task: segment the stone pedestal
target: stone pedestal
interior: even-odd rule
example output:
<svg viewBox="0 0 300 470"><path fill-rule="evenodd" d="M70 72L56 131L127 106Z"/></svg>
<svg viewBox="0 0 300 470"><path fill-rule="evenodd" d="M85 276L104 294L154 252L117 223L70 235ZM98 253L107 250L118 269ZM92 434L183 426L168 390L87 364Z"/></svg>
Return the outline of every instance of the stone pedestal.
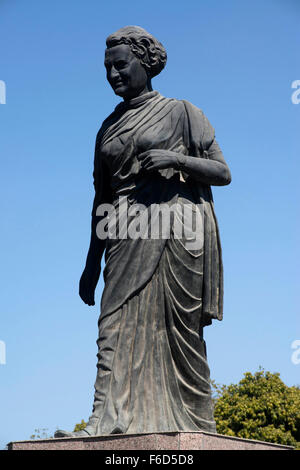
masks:
<svg viewBox="0 0 300 470"><path fill-rule="evenodd" d="M171 433L131 434L115 435L110 435L81 438L65 438L23 441L11 442L8 446L8 450L103 450L108 451L127 450L172 450L176 451L187 450L292 450L292 447L251 440L243 439L204 432L173 432Z"/></svg>

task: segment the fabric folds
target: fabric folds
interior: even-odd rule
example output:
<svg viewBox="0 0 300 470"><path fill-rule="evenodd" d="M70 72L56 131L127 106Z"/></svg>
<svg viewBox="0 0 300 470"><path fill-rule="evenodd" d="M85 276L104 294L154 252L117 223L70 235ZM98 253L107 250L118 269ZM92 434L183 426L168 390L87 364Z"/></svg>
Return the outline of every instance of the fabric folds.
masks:
<svg viewBox="0 0 300 470"><path fill-rule="evenodd" d="M186 232L181 240L175 237L174 222L177 216L181 224L185 223L180 209L169 222L170 237L109 239L106 243L104 279L105 285L101 302L101 314L99 319L98 358L93 415L99 434L203 430L215 432L209 373L202 327L210 324L213 319L223 319L223 276L221 246L210 187L202 185L183 173L174 169L160 170L152 174L143 171L137 156L148 149L164 149L199 158L214 158L220 151L210 124L202 112L188 102L165 98L157 92L151 92L128 103L119 105L103 124L97 136L94 172L95 198L92 216L94 230L97 223L96 211L99 204L110 202L115 207L118 229L125 228L120 199L125 198L128 205L143 204L145 215L149 215L154 204L158 207L151 216L158 219L160 205L183 207L185 203L199 210L202 245L196 250L188 248ZM133 214L126 222L129 228L137 222Z"/></svg>

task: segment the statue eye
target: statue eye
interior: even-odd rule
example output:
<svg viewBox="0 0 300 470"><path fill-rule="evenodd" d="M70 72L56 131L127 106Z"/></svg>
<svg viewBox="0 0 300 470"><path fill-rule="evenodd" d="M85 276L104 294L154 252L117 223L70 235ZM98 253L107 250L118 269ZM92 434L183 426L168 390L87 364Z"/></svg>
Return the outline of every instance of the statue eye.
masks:
<svg viewBox="0 0 300 470"><path fill-rule="evenodd" d="M126 67L127 63L128 62L123 61L119 61L117 62L116 62L115 66L118 70L123 68Z"/></svg>

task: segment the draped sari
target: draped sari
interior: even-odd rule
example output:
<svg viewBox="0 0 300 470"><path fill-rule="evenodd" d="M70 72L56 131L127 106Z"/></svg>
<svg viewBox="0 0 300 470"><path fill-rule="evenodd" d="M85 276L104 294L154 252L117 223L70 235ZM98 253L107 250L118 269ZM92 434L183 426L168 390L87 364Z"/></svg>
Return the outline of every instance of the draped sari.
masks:
<svg viewBox="0 0 300 470"><path fill-rule="evenodd" d="M120 203L125 197L129 207L141 203L154 220L160 220L159 207L163 204L179 208L167 224L168 237L162 236L153 239L143 235L138 238L114 238L106 240L104 279L105 285L102 296L99 326L97 375L92 419L96 424L98 434L204 430L215 432L211 395L209 369L206 356L206 346L203 337L203 327L210 324L213 318L222 319L223 282L221 251L218 228L210 188L194 181L191 177L175 169L160 170L150 173L142 170L137 155L150 149L165 149L200 158L214 158L220 150L214 138L214 131L202 111L187 102L163 97L157 92L151 92L120 105L104 122L97 136L94 167L95 200L92 214L95 221L98 204L110 202L114 206L119 230L127 230L137 221L134 214L125 219ZM203 242L197 249L188 249L189 227L185 230L181 239L176 238L174 230L175 221L185 224L180 207L187 203L201 215L200 235ZM147 232L150 227L146 225L143 230Z"/></svg>

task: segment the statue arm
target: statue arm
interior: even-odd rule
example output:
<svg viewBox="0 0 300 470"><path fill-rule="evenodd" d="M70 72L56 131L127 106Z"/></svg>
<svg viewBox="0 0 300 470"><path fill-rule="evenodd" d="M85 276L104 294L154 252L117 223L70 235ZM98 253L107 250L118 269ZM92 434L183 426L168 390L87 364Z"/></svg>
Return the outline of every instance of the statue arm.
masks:
<svg viewBox="0 0 300 470"><path fill-rule="evenodd" d="M204 151L202 156L203 158L180 154L174 155L176 161L175 168L180 170L191 176L194 180L206 185L210 185L221 186L230 184L231 180L231 174L216 140L214 139L208 150Z"/></svg>
<svg viewBox="0 0 300 470"><path fill-rule="evenodd" d="M183 172L196 181L209 186L214 185L219 186L228 185L231 181L231 173L226 163L221 150L215 139L214 130L203 112L188 102L184 102L186 113L183 114L184 118L184 138L189 155L186 155L172 150L152 149L142 153L137 157L141 162L142 168L149 171L168 168L174 168Z"/></svg>
<svg viewBox="0 0 300 470"><path fill-rule="evenodd" d="M177 169L184 171L195 180L203 184L220 186L227 185L231 182L231 173L226 163L222 152L215 138L215 133L214 129L205 115L203 111L186 101L183 101L185 108L185 129L188 136L186 139L188 143L189 155L177 157Z"/></svg>
<svg viewBox="0 0 300 470"><path fill-rule="evenodd" d="M142 168L149 171L168 168L174 168L183 172L188 175L196 181L209 186L213 185L218 186L228 185L231 181L231 176L230 171L225 161L222 153L216 141L214 140L209 149L204 151L201 158L184 154L169 150L155 149L149 150L139 155L138 158L141 162Z"/></svg>
<svg viewBox="0 0 300 470"><path fill-rule="evenodd" d="M97 207L102 203L107 202L108 197L105 197L105 191L102 190L105 188L95 188L95 194L93 203L93 207L91 217L91 232L90 243L87 258L87 264L95 263L100 265L101 263L102 256L104 252L105 248L105 241L97 237L96 228L98 223L101 218L96 215Z"/></svg>
<svg viewBox="0 0 300 470"><path fill-rule="evenodd" d="M97 225L101 218L96 213L98 206L103 203L111 202L111 193L109 183L109 176L108 171L97 151L97 143L96 145L94 164L94 171L93 175L94 179L95 195L93 203L91 227L91 233L90 242L85 267L80 280L79 287L79 294L82 300L88 305L95 305L94 295L101 271L101 261L106 245L106 241L97 237L96 229Z"/></svg>

